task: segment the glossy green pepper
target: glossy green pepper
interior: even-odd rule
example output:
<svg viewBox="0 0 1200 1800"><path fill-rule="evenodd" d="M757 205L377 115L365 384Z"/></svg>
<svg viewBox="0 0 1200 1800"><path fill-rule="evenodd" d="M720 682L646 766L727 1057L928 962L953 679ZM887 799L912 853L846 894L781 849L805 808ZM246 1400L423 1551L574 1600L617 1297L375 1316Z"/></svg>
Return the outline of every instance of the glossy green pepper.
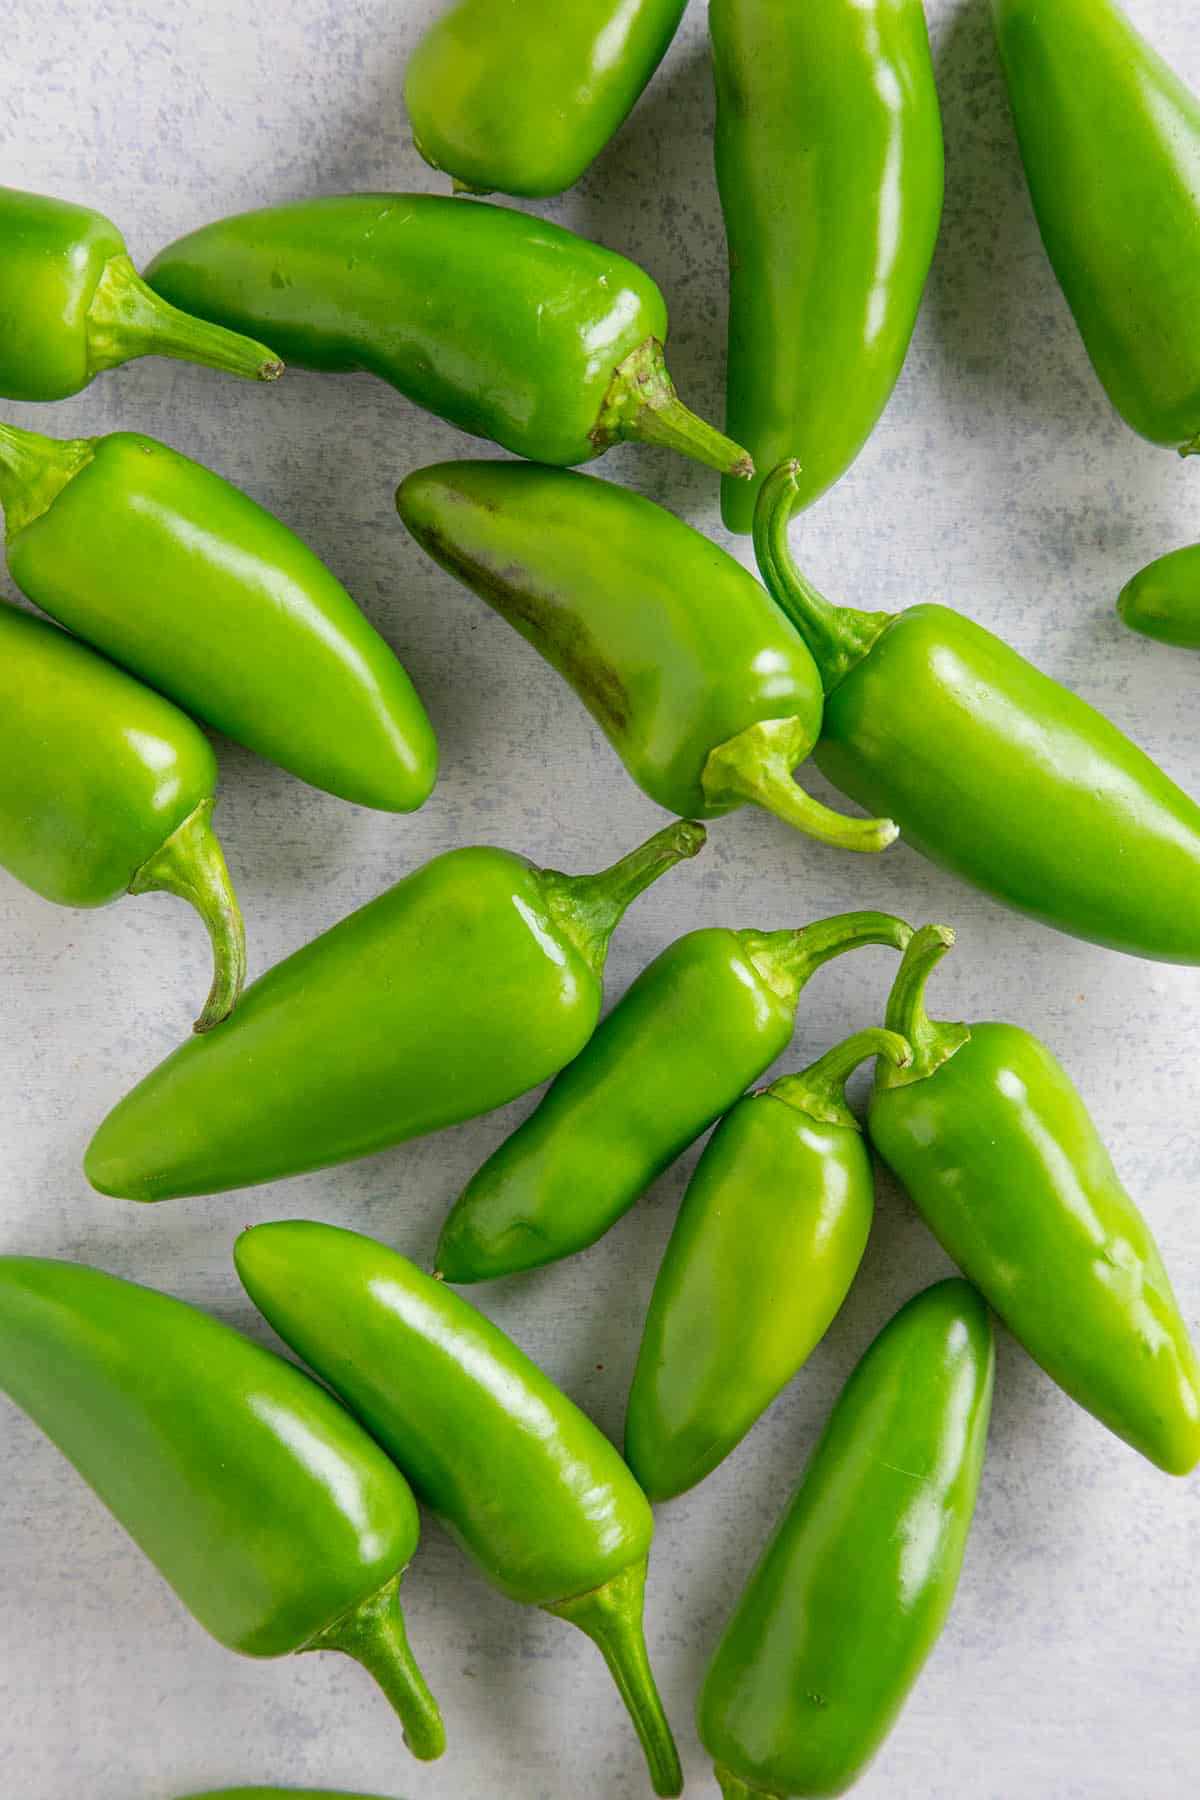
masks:
<svg viewBox="0 0 1200 1800"><path fill-rule="evenodd" d="M227 1648L263 1659L318 1649L341 1650L372 1673L401 1718L409 1747L419 1758L437 1757L445 1745L440 1715L408 1648L399 1599L400 1579L419 1541L418 1513L408 1485L380 1448L325 1390L290 1363L180 1300L78 1264L48 1259L0 1256L0 1385L70 1460L207 1631Z"/></svg>
<svg viewBox="0 0 1200 1800"><path fill-rule="evenodd" d="M210 471L155 440L127 433L64 442L0 424L0 503L4 507L8 566L15 583L36 605L206 722L314 785L356 803L398 812L412 811L426 800L436 778L437 745L426 714L402 665L328 569L288 528L249 497Z"/></svg>
<svg viewBox="0 0 1200 1800"><path fill-rule="evenodd" d="M1187 454L1200 450L1200 352L1195 325L1200 312L1200 102L1108 0L992 0L992 14L1025 170L1044 245L1100 379L1119 414L1142 436Z"/></svg>
<svg viewBox="0 0 1200 1800"><path fill-rule="evenodd" d="M471 1178L445 1221L435 1256L438 1273L459 1284L542 1266L592 1245L628 1210L656 1177L739 1098L789 1044L801 990L818 967L849 950L875 943L903 950L912 928L886 914L864 912L835 916L792 931L699 929L675 941L643 970L584 1050L557 1078L536 1109Z"/></svg>
<svg viewBox="0 0 1200 1800"><path fill-rule="evenodd" d="M871 1161L859 1126L846 1102L845 1082L862 1061L880 1054L901 1067L912 1058L906 1041L892 1033L870 1028L853 1036L810 1066L738 1101L714 1131L688 1185L655 1283L629 1398L625 1427L625 1458L651 1500L669 1500L699 1482L725 1458L811 1354L842 1306L866 1249L875 1203Z"/></svg>
<svg viewBox="0 0 1200 1800"><path fill-rule="evenodd" d="M1072 1398L1160 1468L1181 1476L1200 1463L1200 1368L1150 1229L1123 1187L1081 1097L1054 1055L1032 1035L1007 1023L948 1024L929 1021L924 1004L925 981L954 939L945 926L927 926L915 935L901 965L888 1007L887 1025L910 1039L914 1055L908 1069L879 1068L867 1126L878 1153L903 1182L930 1229L1030 1354Z"/></svg>
<svg viewBox="0 0 1200 1800"><path fill-rule="evenodd" d="M496 609L571 684L644 793L680 816L713 818L746 803L760 805L820 841L855 850L879 851L896 837L891 821L850 819L812 800L794 781L792 771L808 754L821 729L822 693L819 674L803 642L763 589L732 557L661 507L627 489L577 473L527 464L490 461L443 463L408 475L396 494L400 517L430 555Z"/></svg>
<svg viewBox="0 0 1200 1800"><path fill-rule="evenodd" d="M750 475L747 454L681 405L665 367L666 305L653 280L631 261L551 223L500 206L420 194L376 193L318 198L245 214L200 229L160 252L146 273L157 292L222 323L258 321L299 367L330 371L366 369L450 423L536 461L555 464L583 463L627 438L669 446L725 473Z"/></svg>
<svg viewBox="0 0 1200 1800"><path fill-rule="evenodd" d="M594 1640L604 1656L642 1742L656 1793L675 1796L683 1788L678 1759L650 1669L641 1622L653 1518L646 1499L610 1442L509 1338L468 1303L392 1250L356 1233L310 1221L258 1225L238 1237L234 1257L246 1291L281 1336L324 1379L407 1473L421 1501L435 1511L492 1584L511 1599L569 1620Z"/></svg>
<svg viewBox="0 0 1200 1800"><path fill-rule="evenodd" d="M62 906L101 907L128 893L170 892L194 905L210 935L215 960L211 989L195 1029L202 1032L221 1022L236 1004L245 975L245 942L241 916L219 843L210 825L217 768L211 747L194 722L168 701L46 621L0 602L0 865L37 894Z"/></svg>
<svg viewBox="0 0 1200 1800"><path fill-rule="evenodd" d="M984 1460L994 1378L994 1338L985 1306L965 1281L949 1279L918 1294L884 1328L854 1370L810 1459L801 1484L743 1593L709 1664L697 1709L698 1734L712 1758L724 1800L794 1800L841 1795L852 1786L893 1725L949 1614L960 1572Z"/></svg>
<svg viewBox="0 0 1200 1800"><path fill-rule="evenodd" d="M829 603L794 566L786 537L794 496L794 469L783 464L763 486L755 520L755 548L766 585L812 651L827 691L822 733L812 758L827 777L865 809L894 818L907 844L1003 903L1061 931L1128 953L1167 962L1200 964L1200 807L1103 716L964 615L939 605L918 605L896 615L861 612Z"/></svg>
<svg viewBox="0 0 1200 1800"><path fill-rule="evenodd" d="M747 447L763 473L793 454L803 462L797 501L806 506L837 481L858 455L891 395L906 356L937 238L943 198L943 147L939 107L922 0L712 0L709 11L717 100L715 155L730 261L727 430ZM725 481L721 508L729 530L750 531L756 488Z"/></svg>
<svg viewBox="0 0 1200 1800"><path fill-rule="evenodd" d="M416 148L432 167L454 176L456 189L534 197L554 196L573 185L621 126L661 62L683 16L686 0L574 0L565 10L560 0L457 0L422 37L408 64L403 90Z"/></svg>
<svg viewBox="0 0 1200 1800"><path fill-rule="evenodd" d="M1200 545L1190 545L1162 556L1138 572L1126 585L1119 596L1117 610L1124 624L1142 635L1169 645L1195 649L1200 648Z"/></svg>
<svg viewBox="0 0 1200 1800"><path fill-rule="evenodd" d="M85 1173L100 1192L143 1201L222 1191L351 1160L490 1111L537 1085L576 1056L596 1027L609 937L632 898L678 861L699 851L704 827L681 821L665 829L602 874L576 877L537 868L518 855L491 847L465 848L436 857L263 975L250 986L225 1030L181 1046L114 1107L85 1153Z"/></svg>
<svg viewBox="0 0 1200 1800"><path fill-rule="evenodd" d="M283 364L264 345L177 310L149 288L136 273L119 230L104 216L86 207L0 186L0 397L24 401L55 401L85 389L97 373L144 355L171 356L249 378L272 380L283 372Z"/></svg>

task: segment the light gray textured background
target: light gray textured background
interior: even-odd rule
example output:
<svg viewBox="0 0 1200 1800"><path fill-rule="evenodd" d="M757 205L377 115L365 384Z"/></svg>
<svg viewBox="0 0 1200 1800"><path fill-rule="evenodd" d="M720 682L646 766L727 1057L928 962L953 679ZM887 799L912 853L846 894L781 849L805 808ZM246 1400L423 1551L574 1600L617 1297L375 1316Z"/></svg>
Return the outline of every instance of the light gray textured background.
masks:
<svg viewBox="0 0 1200 1800"><path fill-rule="evenodd" d="M818 583L873 609L950 599L1107 711L1185 784L1198 785L1200 659L1133 639L1111 606L1123 579L1153 555L1200 534L1200 475L1122 427L1093 377L1035 236L982 0L930 7L947 136L948 198L941 243L910 359L891 408L855 468L797 531L797 547ZM353 1788L421 1800L534 1800L647 1793L635 1744L594 1650L557 1621L517 1609L487 1588L431 1523L405 1588L412 1641L444 1709L451 1748L438 1766L416 1767L368 1678L336 1656L254 1664L214 1645L37 1430L5 1405L0 1442L0 1789L18 1800L165 1800L192 1789L257 1780ZM140 428L205 461L279 514L325 557L407 662L442 738L443 774L431 803L410 820L355 811L222 742L219 825L249 925L252 971L260 971L431 854L470 840L502 843L569 870L599 866L660 824L571 695L502 622L427 562L394 517L392 489L409 468L478 448L370 379L292 374L270 390L150 360L102 378L78 401L5 415L62 436ZM1200 1733L1200 1487L1160 1476L1078 1411L1004 1339L986 1480L952 1621L889 1743L859 1792L869 1800L1180 1800L1195 1794ZM436 0L9 0L0 77L4 181L93 203L123 225L135 259L221 213L320 191L439 185L414 152L400 97L403 65ZM269 1340L233 1277L229 1246L243 1223L298 1214L353 1224L424 1260L459 1185L532 1103L353 1167L242 1194L141 1209L91 1194L79 1170L85 1141L110 1104L182 1036L207 979L203 934L178 902L155 898L72 916L0 876L0 1213L3 1248L78 1258L164 1287ZM861 903L956 923L961 941L935 988L944 1015L1015 1018L1046 1037L1073 1071L1164 1248L1186 1315L1200 1326L1198 973L1145 965L1049 934L966 891L900 846L875 862L823 849L748 811L714 828L707 853L642 899L613 943L610 996L676 933L703 923L777 927ZM694 1793L716 1794L691 1726L692 1699L712 1641L851 1364L896 1305L947 1267L904 1199L885 1180L864 1272L826 1342L739 1452L698 1491L662 1509L651 1571L648 1636ZM721 416L725 281L702 4L693 4L663 71L626 128L554 216L646 263L672 308L671 362L686 399ZM573 1262L477 1292L493 1315L617 1438L647 1294L692 1157L688 1155L604 1242ZM824 971L806 993L789 1067L878 1016L893 964L873 950ZM664 453L630 448L607 456L602 473L632 483L719 537L714 478ZM1200 83L1194 0L1131 0L1132 13L1182 71Z"/></svg>

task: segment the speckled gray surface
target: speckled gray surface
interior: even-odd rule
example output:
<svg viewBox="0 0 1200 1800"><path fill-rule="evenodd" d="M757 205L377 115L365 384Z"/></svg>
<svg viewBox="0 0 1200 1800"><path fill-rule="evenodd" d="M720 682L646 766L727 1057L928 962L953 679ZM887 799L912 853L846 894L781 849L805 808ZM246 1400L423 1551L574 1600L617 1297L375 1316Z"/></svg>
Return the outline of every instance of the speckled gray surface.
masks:
<svg viewBox="0 0 1200 1800"><path fill-rule="evenodd" d="M1154 554L1200 534L1198 471L1136 440L1109 412L1042 255L1022 182L982 0L930 6L947 134L948 201L941 243L911 356L891 408L857 466L796 532L816 580L872 608L950 598L1109 712L1185 784L1200 785L1199 659L1134 640L1111 608L1123 579ZM212 1644L38 1431L6 1405L0 1417L0 1789L15 1800L167 1800L193 1789L268 1780L446 1800L626 1799L646 1791L634 1742L594 1651L559 1622L511 1608L430 1524L406 1586L411 1638L444 1708L451 1748L433 1768L409 1762L387 1708L358 1670L333 1656L256 1665ZM604 862L659 823L560 681L484 607L429 564L397 523L391 491L407 469L472 446L370 379L292 374L270 391L152 360L104 377L75 402L5 415L63 435L140 428L209 463L281 515L327 559L406 660L441 733L444 774L429 806L410 820L371 815L324 797L222 742L220 825L248 921L257 972L431 854L468 840L504 843L571 870ZM865 1800L1180 1800L1195 1794L1200 1723L1200 1488L1155 1473L1072 1406L1004 1339L985 1486L952 1621L887 1747L859 1790ZM399 96L404 61L435 0L9 0L0 89L5 181L95 203L123 225L136 258L223 212L315 191L437 185L414 152ZM447 1202L529 1104L350 1168L237 1195L140 1209L91 1194L79 1168L88 1133L114 1099L183 1034L206 977L202 934L178 903L154 898L72 916L0 877L0 1241L5 1249L74 1257L169 1288L269 1341L232 1276L229 1245L243 1223L295 1214L346 1222L427 1259ZM1046 1037L1075 1074L1164 1247L1186 1315L1200 1326L1200 1066L1196 1055L1200 972L1161 969L1082 946L1007 915L899 848L870 863L816 847L748 812L714 828L707 853L639 901L612 948L610 996L673 935L700 923L777 926L862 902L956 923L961 943L937 982L937 1007L949 1016L1014 1017ZM649 1638L693 1793L716 1794L691 1726L692 1698L711 1642L851 1363L897 1304L947 1267L904 1200L885 1181L864 1273L826 1342L737 1454L698 1491L662 1510L650 1575ZM693 4L660 79L576 192L545 210L648 264L673 308L672 364L686 398L719 418L723 359L723 243L711 168L712 109L701 4ZM691 1155L599 1247L567 1264L480 1291L487 1309L618 1437L640 1320ZM824 972L806 994L789 1066L878 1015L891 964L874 950ZM662 453L627 449L602 467L719 535L713 479ZM1131 11L1179 68L1200 83L1194 0L1131 0Z"/></svg>

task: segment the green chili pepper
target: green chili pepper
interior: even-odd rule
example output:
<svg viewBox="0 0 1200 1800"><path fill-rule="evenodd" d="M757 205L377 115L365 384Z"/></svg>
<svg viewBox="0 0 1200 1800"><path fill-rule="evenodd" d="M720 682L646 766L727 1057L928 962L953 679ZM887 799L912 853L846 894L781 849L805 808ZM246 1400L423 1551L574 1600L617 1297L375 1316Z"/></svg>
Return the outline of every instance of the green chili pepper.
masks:
<svg viewBox="0 0 1200 1800"><path fill-rule="evenodd" d="M218 475L152 439L127 433L63 442L0 424L0 502L5 510L7 561L13 580L36 605L208 723L319 788L361 804L404 813L423 804L436 779L437 747L431 726L403 667L326 567L287 527Z"/></svg>
<svg viewBox="0 0 1200 1800"><path fill-rule="evenodd" d="M417 150L432 167L452 174L456 190L540 197L558 194L576 182L625 120L661 62L682 18L686 0L575 0L566 11L557 0L457 0L421 38L405 72L404 95Z"/></svg>
<svg viewBox="0 0 1200 1800"><path fill-rule="evenodd" d="M1127 953L1170 962L1200 964L1200 808L1109 721L976 623L946 607L921 604L895 616L832 606L796 569L786 535L795 492L794 465L783 465L764 483L755 517L755 549L766 585L812 651L826 689L823 729L812 758L829 779L868 811L892 817L910 846L1004 903L1054 928Z"/></svg>
<svg viewBox="0 0 1200 1800"><path fill-rule="evenodd" d="M194 1030L206 1031L227 1016L238 1000L245 972L244 929L223 854L210 823L217 769L212 749L196 725L172 704L49 623L0 602L0 865L43 898L70 907L100 907L127 893L170 892L194 905L211 937L215 964L211 990Z"/></svg>
<svg viewBox="0 0 1200 1800"><path fill-rule="evenodd" d="M1191 545L1162 556L1143 569L1127 583L1118 599L1118 614L1129 628L1159 642L1185 648L1200 648L1200 545Z"/></svg>
<svg viewBox="0 0 1200 1800"><path fill-rule="evenodd" d="M846 818L807 796L791 775L821 731L821 681L807 648L764 590L733 558L670 513L624 488L573 472L520 463L448 462L409 475L397 492L397 507L407 527L432 557L494 607L573 687L645 793L680 816L715 817L745 803L757 804L821 841L854 850L879 851L897 835L891 821Z"/></svg>
<svg viewBox="0 0 1200 1800"><path fill-rule="evenodd" d="M945 1622L958 1581L984 1460L994 1377L994 1340L986 1309L966 1282L948 1279L915 1296L885 1327L856 1367L833 1410L796 1493L744 1591L710 1662L697 1709L698 1729L726 1800L765 1800L840 1795L851 1787L890 1731Z"/></svg>
<svg viewBox="0 0 1200 1800"><path fill-rule="evenodd" d="M838 480L858 455L890 397L906 356L937 238L943 198L943 146L939 108L922 0L822 0L817 6L789 0L712 0L709 11L717 99L716 168L730 256L727 429L747 445L760 471L793 454L803 459L798 502L806 506ZM721 508L729 530L750 532L756 489L724 482Z"/></svg>
<svg viewBox="0 0 1200 1800"><path fill-rule="evenodd" d="M1108 0L992 0L992 15L1025 170L1043 241L1095 369L1114 407L1140 435L1188 454L1200 449L1200 346L1195 335L1200 293L1200 102Z"/></svg>
<svg viewBox="0 0 1200 1800"><path fill-rule="evenodd" d="M924 984L954 938L949 928L934 925L916 933L901 965L888 1007L887 1025L910 1039L914 1055L909 1069L879 1069L867 1125L875 1148L904 1184L931 1230L1041 1367L1076 1401L1159 1467L1186 1475L1200 1460L1200 1368L1151 1231L1123 1187L1078 1091L1051 1052L1029 1033L1008 1024L930 1023L925 1011Z"/></svg>
<svg viewBox="0 0 1200 1800"><path fill-rule="evenodd" d="M875 1203L871 1162L860 1128L846 1102L845 1082L862 1061L880 1054L902 1068L912 1057L906 1041L890 1032L870 1028L853 1036L801 1073L782 1077L765 1090L743 1097L721 1121L706 1147L687 1189L655 1284L629 1398L625 1429L625 1458L651 1500L670 1499L699 1482L725 1458L816 1347L842 1306L865 1251Z"/></svg>
<svg viewBox="0 0 1200 1800"><path fill-rule="evenodd" d="M471 1282L540 1266L586 1248L604 1234L673 1160L739 1098L786 1047L792 1035L800 993L811 975L828 960L866 944L880 944L903 950L912 928L886 914L863 912L835 916L798 929L769 932L703 929L679 938L645 968L573 1063L555 1081L537 1108L470 1179L443 1226L436 1257L437 1272L455 1283Z"/></svg>
<svg viewBox="0 0 1200 1800"><path fill-rule="evenodd" d="M567 876L495 847L465 848L436 857L268 972L248 988L234 1018L221 1033L179 1047L111 1111L88 1147L84 1171L98 1191L140 1201L221 1191L354 1159L492 1110L540 1083L576 1056L596 1027L609 936L633 898L679 860L696 854L704 842L703 826L677 821L599 875Z"/></svg>
<svg viewBox="0 0 1200 1800"><path fill-rule="evenodd" d="M366 369L450 423L537 462L582 463L627 438L666 445L724 473L750 475L753 467L745 452L681 405L664 364L667 307L653 280L635 264L552 223L507 208L441 196L379 193L318 198L241 215L200 229L162 251L146 273L155 290L225 324L237 319L272 328L288 359L301 367L331 371Z"/></svg>
<svg viewBox="0 0 1200 1800"><path fill-rule="evenodd" d="M253 1227L238 1238L234 1257L245 1289L279 1334L320 1374L409 1476L421 1501L437 1513L494 1586L511 1599L549 1611L581 1628L600 1648L637 1729L658 1795L677 1795L682 1787L678 1758L650 1669L642 1628L643 1595L653 1522L649 1504L612 1445L519 1348L473 1307L395 1252L355 1232L296 1220Z"/></svg>
<svg viewBox="0 0 1200 1800"><path fill-rule="evenodd" d="M397 1591L418 1539L418 1515L408 1484L375 1443L326 1391L289 1363L193 1307L163 1294L68 1261L0 1256L0 1385L70 1460L207 1631L226 1647L257 1658L328 1648L350 1654L372 1674L401 1718L409 1748L420 1758L437 1757L445 1746L441 1718L407 1644Z"/></svg>
<svg viewBox="0 0 1200 1800"><path fill-rule="evenodd" d="M0 396L18 401L55 401L78 393L100 372L144 355L170 356L245 377L271 381L283 372L283 364L264 345L177 310L152 291L136 272L117 227L96 211L56 199L0 186Z"/></svg>

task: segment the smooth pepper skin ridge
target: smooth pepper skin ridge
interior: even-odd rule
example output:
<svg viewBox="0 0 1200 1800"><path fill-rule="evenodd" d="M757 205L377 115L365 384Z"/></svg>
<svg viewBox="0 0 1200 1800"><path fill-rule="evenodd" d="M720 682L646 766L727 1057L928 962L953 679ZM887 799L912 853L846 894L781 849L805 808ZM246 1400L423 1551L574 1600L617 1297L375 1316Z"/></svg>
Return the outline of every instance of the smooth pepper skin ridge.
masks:
<svg viewBox="0 0 1200 1800"><path fill-rule="evenodd" d="M213 987L195 1028L204 1031L224 1018L236 1003L244 979L245 945L241 916L221 848L209 824L217 775L213 750L195 723L174 705L54 625L0 602L0 865L45 899L69 907L101 907L130 892L171 891L193 904L209 932L214 952Z"/></svg>
<svg viewBox="0 0 1200 1800"><path fill-rule="evenodd" d="M880 1333L853 1372L810 1459L801 1484L743 1593L710 1661L697 1707L698 1734L713 1760L725 1800L824 1800L851 1788L890 1731L947 1618L957 1585L982 1472L994 1381L993 1335L986 1308L968 1283L949 1279L915 1296Z"/></svg>
<svg viewBox="0 0 1200 1800"><path fill-rule="evenodd" d="M241 1234L234 1248L238 1274L251 1297L279 1334L331 1387L406 1472L422 1502L434 1510L495 1587L514 1601L543 1608L580 1626L600 1647L639 1732L657 1794L678 1795L682 1787L679 1762L648 1663L642 1628L642 1599L653 1521L650 1506L615 1449L582 1412L497 1327L459 1296L391 1250L358 1233L309 1221L260 1225Z"/></svg>
<svg viewBox="0 0 1200 1800"><path fill-rule="evenodd" d="M79 1264L37 1258L0 1256L0 1386L71 1462L168 1582L184 1605L218 1642L245 1655L268 1658L319 1648L343 1648L371 1669L401 1717L411 1749L421 1758L439 1755L445 1741L437 1709L408 1650L396 1589L418 1542L418 1515L410 1488L382 1450L323 1388L286 1361L182 1301Z"/></svg>
<svg viewBox="0 0 1200 1800"><path fill-rule="evenodd" d="M429 720L401 663L325 565L278 519L216 474L156 440L130 433L62 442L0 424L0 500L5 510L7 565L14 581L34 604L204 721L317 787L361 805L406 813L425 802L437 776L437 745Z"/></svg>
<svg viewBox="0 0 1200 1800"><path fill-rule="evenodd" d="M1071 1397L1157 1466L1177 1476L1189 1473L1200 1460L1200 1367L1150 1228L1125 1190L1081 1097L1055 1056L1030 1033L1008 1024L947 1025L929 1022L924 1008L924 982L953 940L948 928L931 926L916 934L902 964L888 1009L888 1024L910 1038L915 1056L908 1070L879 1069L867 1125L877 1152L905 1185L930 1229L1030 1354Z"/></svg>
<svg viewBox="0 0 1200 1800"><path fill-rule="evenodd" d="M0 186L0 397L23 401L57 401L81 391L101 371L146 354L168 355L254 379L271 380L283 372L282 362L262 344L174 309L138 277L119 231L108 219L87 207Z"/></svg>
<svg viewBox="0 0 1200 1800"><path fill-rule="evenodd" d="M860 451L892 393L909 347L939 228L943 194L943 149L940 114L922 0L711 0L709 15L717 100L715 160L731 263L726 430L748 448L762 474L788 455L801 458L798 505L807 506L839 479ZM725 481L721 508L729 530L750 532L757 487Z"/></svg>
<svg viewBox="0 0 1200 1800"><path fill-rule="evenodd" d="M845 1098L846 1079L863 1060L880 1054L902 1065L912 1057L905 1039L884 1030L868 1029L847 1040L807 1069L742 1098L716 1127L689 1182L655 1283L629 1397L625 1428L625 1457L650 1500L669 1500L699 1482L727 1456L818 1344L846 1298L866 1248L875 1204L870 1154Z"/></svg>
<svg viewBox="0 0 1200 1800"><path fill-rule="evenodd" d="M893 818L908 845L1001 902L1058 930L1133 955L1166 962L1200 964L1200 807L1106 718L985 629L947 606L919 605L893 616L832 606L795 567L787 540L796 476L783 464L762 487L755 521L755 549L767 587L806 640L827 688L823 727L812 758L827 777L866 810Z"/></svg>
<svg viewBox="0 0 1200 1800"><path fill-rule="evenodd" d="M613 1226L661 1172L737 1100L786 1047L792 1035L800 993L812 973L827 960L864 945L880 944L903 950L912 928L888 914L838 915L800 929L765 933L717 928L694 931L675 941L643 970L576 1060L555 1080L537 1108L470 1179L444 1223L435 1256L438 1272L455 1283L467 1283L538 1267L586 1248Z"/></svg>
<svg viewBox="0 0 1200 1800"><path fill-rule="evenodd" d="M458 0L422 36L405 72L404 97L418 151L432 167L454 176L456 188L531 197L556 195L574 184L627 117L664 56L683 16L686 0L574 0L565 10L560 0Z"/></svg>
<svg viewBox="0 0 1200 1800"><path fill-rule="evenodd" d="M713 818L749 801L824 841L855 850L879 851L896 836L891 821L854 819L830 811L799 789L791 773L820 735L822 683L807 647L761 586L734 558L664 509L625 488L574 472L522 463L448 462L413 472L396 492L399 515L422 548L504 617L574 689L641 789L660 805L682 816Z"/></svg>
<svg viewBox="0 0 1200 1800"><path fill-rule="evenodd" d="M1117 610L1123 623L1139 634L1162 643L1183 648L1200 649L1200 545L1191 545L1166 554L1139 571L1126 585L1119 596Z"/></svg>
<svg viewBox="0 0 1200 1800"><path fill-rule="evenodd" d="M290 363L327 372L366 369L439 417L534 461L563 465L586 462L625 437L667 444L723 472L751 474L747 453L681 406L661 358L668 325L665 300L649 275L627 259L553 224L505 207L424 194L376 193L323 197L236 216L200 229L160 252L145 274L157 293L221 323L271 331Z"/></svg>
<svg viewBox="0 0 1200 1800"><path fill-rule="evenodd" d="M597 1024L608 937L635 894L704 844L703 826L678 821L599 875L573 877L540 869L506 850L472 846L436 857L253 982L223 1032L182 1045L118 1104L98 1129L84 1158L87 1177L100 1192L145 1201L222 1191L352 1160L494 1109L545 1080L578 1054Z"/></svg>
<svg viewBox="0 0 1200 1800"><path fill-rule="evenodd" d="M1188 454L1200 448L1200 345L1195 324L1200 314L1200 99L1172 72L1111 0L992 0L993 21L1030 192L1044 244L1097 374L1115 408L1137 433Z"/></svg>

